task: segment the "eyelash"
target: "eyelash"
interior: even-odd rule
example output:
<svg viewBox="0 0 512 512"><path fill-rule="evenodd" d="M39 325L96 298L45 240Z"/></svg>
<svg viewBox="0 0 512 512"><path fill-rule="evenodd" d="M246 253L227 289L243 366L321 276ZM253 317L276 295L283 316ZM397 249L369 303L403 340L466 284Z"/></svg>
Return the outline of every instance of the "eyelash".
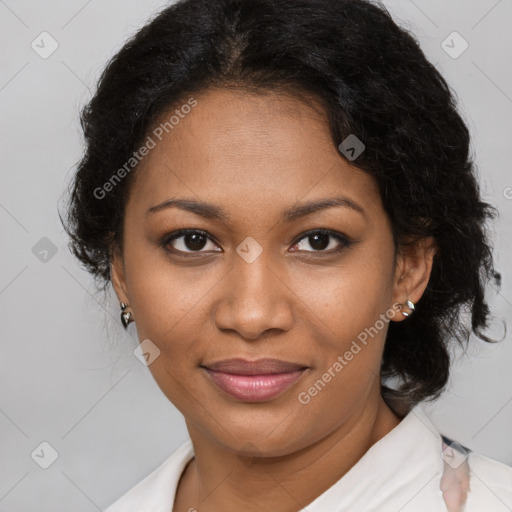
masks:
<svg viewBox="0 0 512 512"><path fill-rule="evenodd" d="M305 251L303 252L322 255L331 255L336 254L348 247L353 243L350 239L338 232L326 229L314 229L303 233L295 239L291 246L297 245L300 241L316 234L327 235L337 240L341 246L335 249L327 250L329 251L321 250ZM207 232L197 229L180 229L165 236L160 245L169 253L177 255L192 254L200 254L205 251L184 251L173 249L168 247L171 242L189 234L199 234L204 236L217 245L218 245ZM295 252L302 252L301 250L296 250Z"/></svg>

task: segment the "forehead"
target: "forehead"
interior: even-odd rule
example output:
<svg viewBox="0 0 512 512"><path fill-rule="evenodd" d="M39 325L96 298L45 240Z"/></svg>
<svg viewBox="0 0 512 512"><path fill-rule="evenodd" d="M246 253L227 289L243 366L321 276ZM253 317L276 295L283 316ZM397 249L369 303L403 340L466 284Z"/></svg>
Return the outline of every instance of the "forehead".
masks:
<svg viewBox="0 0 512 512"><path fill-rule="evenodd" d="M164 113L149 134L155 144L138 168L130 199L131 207L141 211L171 197L187 196L222 205L236 215L251 214L251 208L260 212L269 212L305 199L311 199L342 194L364 205L371 210L380 208L380 196L373 178L345 160L332 140L326 114L318 104L279 93L250 93L238 90L212 89L193 97L197 103L192 109L180 109L179 105Z"/></svg>

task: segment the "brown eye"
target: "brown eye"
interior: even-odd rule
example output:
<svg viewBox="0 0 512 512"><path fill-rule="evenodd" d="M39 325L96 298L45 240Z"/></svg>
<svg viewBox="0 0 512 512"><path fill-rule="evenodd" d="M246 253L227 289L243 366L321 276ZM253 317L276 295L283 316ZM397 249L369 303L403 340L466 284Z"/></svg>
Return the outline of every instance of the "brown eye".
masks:
<svg viewBox="0 0 512 512"><path fill-rule="evenodd" d="M323 252L330 253L339 251L350 244L349 240L345 237L338 233L326 230L318 230L306 233L298 242L293 245L294 251L317 252ZM313 249L312 250L308 250L308 246Z"/></svg>
<svg viewBox="0 0 512 512"><path fill-rule="evenodd" d="M316 234L308 236L308 241L310 245L313 249L322 251L328 247L330 235L322 233L318 233Z"/></svg>
<svg viewBox="0 0 512 512"><path fill-rule="evenodd" d="M216 244L213 243L206 233L196 230L184 230L173 234L164 241L164 246L174 252L182 252L186 253L195 252L203 252L202 250L206 248L208 250L215 250ZM207 247L209 243L211 247Z"/></svg>

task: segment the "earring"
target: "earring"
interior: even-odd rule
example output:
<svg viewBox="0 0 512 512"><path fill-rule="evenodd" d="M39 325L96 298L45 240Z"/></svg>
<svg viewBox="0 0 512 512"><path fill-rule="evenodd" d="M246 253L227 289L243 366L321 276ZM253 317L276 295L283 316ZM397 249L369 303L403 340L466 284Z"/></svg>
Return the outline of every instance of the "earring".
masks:
<svg viewBox="0 0 512 512"><path fill-rule="evenodd" d="M129 306L121 301L120 306L122 311L121 314L121 321L124 328L127 329L128 325L135 320L133 318L131 312L125 312L125 309Z"/></svg>
<svg viewBox="0 0 512 512"><path fill-rule="evenodd" d="M406 299L405 305L411 310L410 313L408 313L404 311L402 311L402 315L406 317L409 317L414 312L415 308L415 306L413 302L408 299L407 301Z"/></svg>

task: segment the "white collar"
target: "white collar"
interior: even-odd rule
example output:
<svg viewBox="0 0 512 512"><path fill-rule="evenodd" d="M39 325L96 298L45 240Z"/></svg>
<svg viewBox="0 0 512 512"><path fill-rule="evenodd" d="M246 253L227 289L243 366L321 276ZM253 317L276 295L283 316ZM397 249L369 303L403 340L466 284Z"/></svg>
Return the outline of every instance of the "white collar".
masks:
<svg viewBox="0 0 512 512"><path fill-rule="evenodd" d="M332 512L344 510L359 510L383 512L387 510L407 512L415 510L424 512L426 505L438 507L430 510L445 510L441 492L439 485L443 470L443 461L441 457L442 441L440 434L418 404L405 416L399 424L373 445L353 467L338 481L304 508L303 512ZM104 512L167 512L172 509L178 482L185 467L194 455L192 442L188 440L150 474L132 488Z"/></svg>

